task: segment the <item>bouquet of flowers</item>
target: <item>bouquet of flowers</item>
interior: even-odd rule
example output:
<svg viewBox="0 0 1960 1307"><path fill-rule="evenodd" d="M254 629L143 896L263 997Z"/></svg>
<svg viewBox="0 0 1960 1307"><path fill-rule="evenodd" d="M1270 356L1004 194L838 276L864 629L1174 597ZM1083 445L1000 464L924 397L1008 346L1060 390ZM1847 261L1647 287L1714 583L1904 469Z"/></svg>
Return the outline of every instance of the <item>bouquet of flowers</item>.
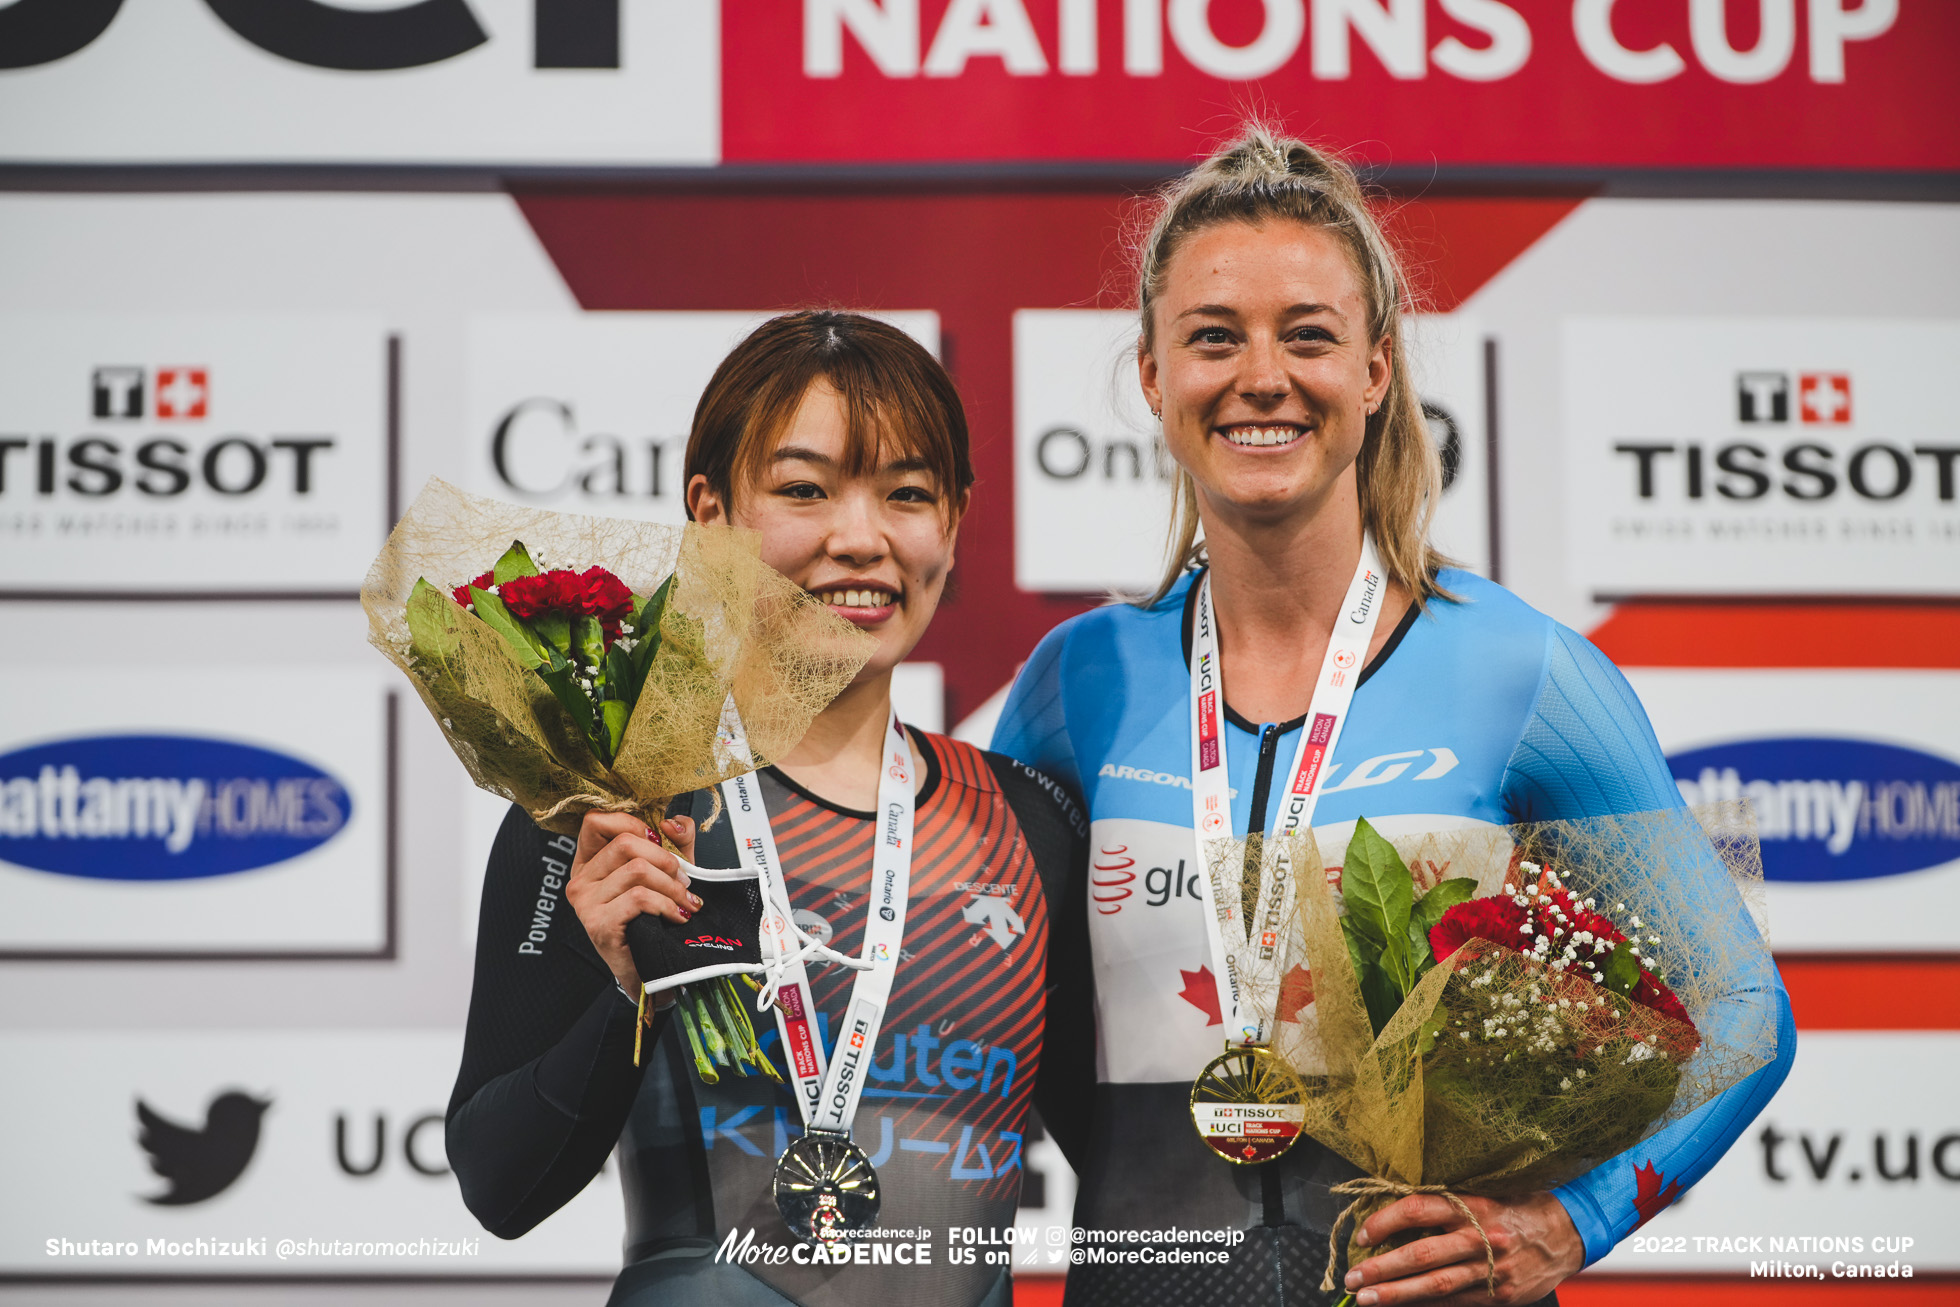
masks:
<svg viewBox="0 0 1960 1307"><path fill-rule="evenodd" d="M1616 1156L1775 1057L1774 970L1752 901L1760 899L1761 861L1746 807L1632 814L1582 821L1428 834L1393 842L1359 821L1341 866L1322 876L1311 839L1295 841L1297 942L1311 978L1311 998L1274 1046L1307 1083L1305 1131L1367 1173L1334 1189L1354 1199L1335 1226L1325 1289L1331 1290L1346 1238L1368 1215L1411 1192L1513 1197L1561 1184Z"/></svg>
<svg viewBox="0 0 1960 1307"><path fill-rule="evenodd" d="M628 811L655 828L671 799L762 766L795 745L818 713L855 677L876 643L761 561L756 534L728 527L676 527L548 512L472 496L433 478L397 525L370 570L361 594L373 644L408 676L476 785L522 806L541 827L575 835L586 811ZM683 997L683 1022L707 1079L718 1065L765 1067L733 980L721 977Z"/></svg>

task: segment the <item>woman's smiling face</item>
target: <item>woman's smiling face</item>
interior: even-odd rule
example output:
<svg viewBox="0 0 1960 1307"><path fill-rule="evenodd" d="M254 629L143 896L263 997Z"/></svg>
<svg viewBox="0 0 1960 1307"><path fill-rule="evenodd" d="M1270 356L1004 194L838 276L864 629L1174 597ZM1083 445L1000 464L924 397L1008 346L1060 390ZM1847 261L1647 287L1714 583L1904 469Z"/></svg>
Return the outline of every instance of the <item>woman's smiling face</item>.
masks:
<svg viewBox="0 0 1960 1307"><path fill-rule="evenodd" d="M1141 385L1152 408L1160 412L1168 450L1192 476L1205 509L1266 521L1315 511L1338 489L1353 493L1355 460L1362 446L1368 415L1387 392L1391 369L1387 341L1370 338L1367 300L1348 254L1336 236L1302 223L1275 219L1266 223L1224 222L1188 236L1168 261L1154 309L1151 347L1139 355Z"/></svg>
<svg viewBox="0 0 1960 1307"><path fill-rule="evenodd" d="M724 503L698 474L687 490L696 521L728 523L760 532L762 560L829 605L831 611L879 638L878 650L857 677L861 681L887 672L910 653L928 628L951 570L963 501L948 505L945 492L920 459L881 457L879 466L860 475L846 475L847 413L841 395L823 380L806 391L795 414L749 484L738 488L733 505Z"/></svg>

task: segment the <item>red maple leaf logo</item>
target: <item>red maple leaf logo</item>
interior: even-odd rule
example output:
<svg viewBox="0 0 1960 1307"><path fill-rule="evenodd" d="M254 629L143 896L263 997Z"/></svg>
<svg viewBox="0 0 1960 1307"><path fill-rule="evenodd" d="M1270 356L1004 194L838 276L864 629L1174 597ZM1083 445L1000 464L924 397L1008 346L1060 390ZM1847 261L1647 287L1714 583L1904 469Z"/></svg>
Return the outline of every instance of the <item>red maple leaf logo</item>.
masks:
<svg viewBox="0 0 1960 1307"><path fill-rule="evenodd" d="M1179 969L1185 985L1179 996L1207 1015L1207 1026L1222 1025L1221 1009L1216 984L1207 966L1202 965L1196 972Z"/></svg>
<svg viewBox="0 0 1960 1307"><path fill-rule="evenodd" d="M1663 1188L1666 1177L1650 1161L1635 1170L1637 1188L1634 1204L1641 1218L1634 1228L1638 1229L1679 1198L1682 1192L1678 1183L1668 1184Z"/></svg>
<svg viewBox="0 0 1960 1307"><path fill-rule="evenodd" d="M1292 1023L1298 1023L1298 1013L1314 1000L1314 987L1310 973L1297 963L1281 980L1277 1005L1278 1015L1281 1020Z"/></svg>

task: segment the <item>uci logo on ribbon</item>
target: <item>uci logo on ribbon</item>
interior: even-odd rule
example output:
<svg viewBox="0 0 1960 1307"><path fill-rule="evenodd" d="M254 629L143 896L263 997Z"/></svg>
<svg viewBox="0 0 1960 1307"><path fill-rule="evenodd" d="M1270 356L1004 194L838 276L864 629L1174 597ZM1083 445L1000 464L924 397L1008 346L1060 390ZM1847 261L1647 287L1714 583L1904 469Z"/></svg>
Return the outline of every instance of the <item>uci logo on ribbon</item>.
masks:
<svg viewBox="0 0 1960 1307"><path fill-rule="evenodd" d="M196 879L250 871L298 857L336 838L352 817L352 802L342 782L311 764L273 750L221 740L179 735L119 735L73 738L35 745L0 756L0 860L37 870L92 879L147 881Z"/></svg>

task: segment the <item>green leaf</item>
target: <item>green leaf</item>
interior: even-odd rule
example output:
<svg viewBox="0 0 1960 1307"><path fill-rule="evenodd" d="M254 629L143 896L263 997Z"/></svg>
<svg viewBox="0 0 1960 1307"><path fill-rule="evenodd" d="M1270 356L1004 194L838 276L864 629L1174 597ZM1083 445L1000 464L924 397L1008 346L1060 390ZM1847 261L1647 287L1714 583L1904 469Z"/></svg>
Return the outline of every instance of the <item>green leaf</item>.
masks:
<svg viewBox="0 0 1960 1307"><path fill-rule="evenodd" d="M638 687L636 673L631 657L615 643L607 652L602 667L602 683L609 699L615 699L629 705L637 701Z"/></svg>
<svg viewBox="0 0 1960 1307"><path fill-rule="evenodd" d="M1401 1005L1406 994L1382 967L1368 965L1359 972L1360 989L1374 1033L1379 1036Z"/></svg>
<svg viewBox="0 0 1960 1307"><path fill-rule="evenodd" d="M1357 980L1367 966L1371 965L1372 946L1358 935L1350 918L1344 916L1339 919L1343 935Z"/></svg>
<svg viewBox="0 0 1960 1307"><path fill-rule="evenodd" d="M1340 889L1348 913L1363 936L1384 953L1402 953L1414 898L1411 875L1396 850L1364 819L1358 821L1344 860Z"/></svg>
<svg viewBox="0 0 1960 1307"><path fill-rule="evenodd" d="M1477 888L1477 881L1472 878L1452 878L1439 883L1427 892L1416 904L1413 910L1412 924L1419 925L1426 940L1427 932L1437 924L1448 909L1473 897Z"/></svg>
<svg viewBox="0 0 1960 1307"><path fill-rule="evenodd" d="M530 620L531 630L561 654L569 654L571 650L570 620L562 613L547 613Z"/></svg>
<svg viewBox="0 0 1960 1307"><path fill-rule="evenodd" d="M1412 919L1407 930L1408 961L1410 965L1411 987L1436 965L1426 928L1417 920Z"/></svg>
<svg viewBox="0 0 1960 1307"><path fill-rule="evenodd" d="M634 693L635 700L656 655L660 641L660 624L671 595L675 575L671 574L656 590L652 596L638 601L631 619L637 643L632 655L637 674Z"/></svg>
<svg viewBox="0 0 1960 1307"><path fill-rule="evenodd" d="M599 705L602 719L607 733L607 746L603 755L608 759L616 757L630 715L631 705L617 700L606 700Z"/></svg>
<svg viewBox="0 0 1960 1307"><path fill-rule="evenodd" d="M576 681L576 669L569 663L559 660L555 664L540 666L535 670L570 717L573 723L585 736L602 762L610 763L612 755L608 749L602 722L593 704Z"/></svg>
<svg viewBox="0 0 1960 1307"><path fill-rule="evenodd" d="M1638 982L1640 969L1637 960L1632 956L1627 943L1623 941L1616 945L1600 969L1604 977L1603 983L1605 987L1621 995L1629 994Z"/></svg>
<svg viewBox="0 0 1960 1307"><path fill-rule="evenodd" d="M719 1076L702 1046L700 1037L689 1010L684 992L676 1006L690 1049L697 1073L705 1084L714 1085L718 1083Z"/></svg>
<svg viewBox="0 0 1960 1307"><path fill-rule="evenodd" d="M513 541L512 545L499 559L493 568L493 582L497 585L519 577L537 576L539 572L523 543L519 541Z"/></svg>
<svg viewBox="0 0 1960 1307"><path fill-rule="evenodd" d="M547 661L538 643L520 620L511 615L496 595L472 586L469 590L475 615L504 638L521 665L527 669L534 669Z"/></svg>
<svg viewBox="0 0 1960 1307"><path fill-rule="evenodd" d="M594 616L580 615L570 622L570 634L572 646L578 654L578 661L586 665L595 667L603 662L605 651L603 631L599 622Z"/></svg>
<svg viewBox="0 0 1960 1307"><path fill-rule="evenodd" d="M455 628L454 617L457 607L449 595L428 583L425 579L418 578L406 605L405 615L410 634L411 650L419 659L442 660L455 651L459 641Z"/></svg>

